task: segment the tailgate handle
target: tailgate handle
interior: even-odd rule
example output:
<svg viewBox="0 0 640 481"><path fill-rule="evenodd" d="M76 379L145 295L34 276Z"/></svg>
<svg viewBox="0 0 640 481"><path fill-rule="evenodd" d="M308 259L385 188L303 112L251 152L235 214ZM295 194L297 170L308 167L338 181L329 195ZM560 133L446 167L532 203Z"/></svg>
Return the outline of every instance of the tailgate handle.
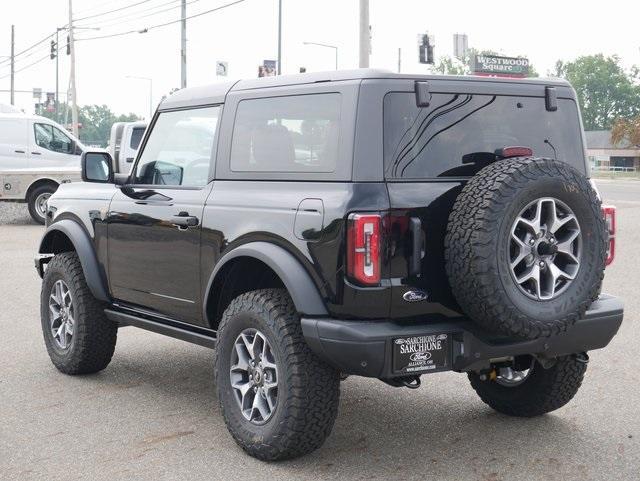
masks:
<svg viewBox="0 0 640 481"><path fill-rule="evenodd" d="M412 249L411 256L409 260L409 276L421 276L421 264L423 256L423 237L421 221L418 217L410 217L409 226L411 235Z"/></svg>

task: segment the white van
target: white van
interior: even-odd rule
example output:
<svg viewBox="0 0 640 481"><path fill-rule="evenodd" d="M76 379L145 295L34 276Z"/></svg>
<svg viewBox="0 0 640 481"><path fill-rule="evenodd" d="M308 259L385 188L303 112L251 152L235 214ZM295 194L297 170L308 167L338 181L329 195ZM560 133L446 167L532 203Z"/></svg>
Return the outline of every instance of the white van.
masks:
<svg viewBox="0 0 640 481"><path fill-rule="evenodd" d="M134 161L143 136L147 126L147 123L143 121L136 121L134 122L117 122L112 125L108 149L114 161L114 172L129 173Z"/></svg>
<svg viewBox="0 0 640 481"><path fill-rule="evenodd" d="M80 155L85 148L76 138L55 122L46 118L34 115L26 115L22 113L0 113L0 201L27 202L30 214L37 223L45 224L46 201L61 183L81 180L80 167Z"/></svg>

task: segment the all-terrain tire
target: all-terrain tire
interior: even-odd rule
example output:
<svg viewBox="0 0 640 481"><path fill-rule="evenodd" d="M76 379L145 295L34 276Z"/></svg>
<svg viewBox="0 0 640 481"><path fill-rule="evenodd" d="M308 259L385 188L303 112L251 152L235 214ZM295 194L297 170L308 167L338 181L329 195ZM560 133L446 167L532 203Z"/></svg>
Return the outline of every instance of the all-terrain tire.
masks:
<svg viewBox="0 0 640 481"><path fill-rule="evenodd" d="M481 380L478 374L472 373L468 374L471 385L483 402L502 414L519 417L535 417L553 411L565 405L574 397L582 383L586 370L587 364L573 356L565 356L557 359L555 364L548 369L544 369L541 365L536 362L531 373L521 384L514 386L504 386L492 380Z"/></svg>
<svg viewBox="0 0 640 481"><path fill-rule="evenodd" d="M65 252L54 256L48 264L44 274L41 293L41 322L45 344L51 361L59 371L71 375L95 373L107 367L113 355L117 339L117 325L105 317L103 304L94 298L87 284L78 255L74 252ZM52 332L50 321L50 297L55 283L61 279L68 288L73 305L73 334L67 347L63 348L57 343Z"/></svg>
<svg viewBox="0 0 640 481"><path fill-rule="evenodd" d="M337 415L339 400L339 373L321 360L309 349L303 337L299 318L289 294L283 289L262 289L243 294L234 299L223 314L218 331L218 342L214 362L217 391L222 412L228 429L238 445L253 457L266 461L273 461L295 458L311 452L321 446L330 433ZM257 329L266 337L272 347L278 371L277 403L272 415L263 425L256 425L244 417L231 387L230 372L232 351L236 339L245 329Z"/></svg>
<svg viewBox="0 0 640 481"><path fill-rule="evenodd" d="M29 198L27 199L28 209L30 215L35 222L44 225L45 223L45 217L39 209L38 204L39 198L49 196L57 190L57 186L49 183L50 184L45 184L35 188L29 195Z"/></svg>
<svg viewBox="0 0 640 481"><path fill-rule="evenodd" d="M531 339L556 335L565 331L577 321L599 294L604 273L607 238L600 202L588 179L566 163L549 159L529 158L516 158L498 161L484 168L467 183L458 197L450 213L445 240L445 267L452 291L462 310L474 321L488 330L510 336ZM533 201L545 197L557 199L570 207L579 222L582 238L582 253L577 274L568 286L554 298L547 300L533 299L521 291L510 270L509 245L512 225L525 207Z"/></svg>

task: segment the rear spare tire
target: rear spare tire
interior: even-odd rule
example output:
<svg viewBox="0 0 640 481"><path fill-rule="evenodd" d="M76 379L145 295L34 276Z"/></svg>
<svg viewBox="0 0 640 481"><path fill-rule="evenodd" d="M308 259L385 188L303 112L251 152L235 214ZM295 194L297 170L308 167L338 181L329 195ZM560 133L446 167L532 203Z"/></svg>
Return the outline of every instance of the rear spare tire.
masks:
<svg viewBox="0 0 640 481"><path fill-rule="evenodd" d="M447 275L454 295L463 311L478 324L494 332L529 339L551 336L565 331L579 319L599 293L604 272L607 237L599 199L586 177L565 163L548 159L518 158L498 161L484 168L466 184L450 212L445 241L445 259Z"/></svg>

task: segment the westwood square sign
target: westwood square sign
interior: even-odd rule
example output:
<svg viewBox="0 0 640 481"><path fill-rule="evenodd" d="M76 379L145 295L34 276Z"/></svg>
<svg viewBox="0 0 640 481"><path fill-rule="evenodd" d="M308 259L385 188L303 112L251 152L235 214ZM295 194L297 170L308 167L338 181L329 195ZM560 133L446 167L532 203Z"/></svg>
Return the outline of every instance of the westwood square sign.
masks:
<svg viewBox="0 0 640 481"><path fill-rule="evenodd" d="M526 77L529 72L529 59L521 57L510 57L490 55L479 55L474 56L473 69L474 74L486 76L509 77Z"/></svg>

